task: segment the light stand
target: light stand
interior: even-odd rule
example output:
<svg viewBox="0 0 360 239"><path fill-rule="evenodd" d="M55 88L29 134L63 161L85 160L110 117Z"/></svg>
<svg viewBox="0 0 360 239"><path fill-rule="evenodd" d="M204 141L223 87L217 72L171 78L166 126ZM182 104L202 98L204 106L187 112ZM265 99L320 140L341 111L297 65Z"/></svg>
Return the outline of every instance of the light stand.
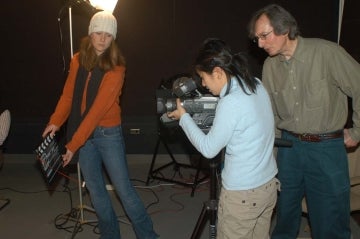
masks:
<svg viewBox="0 0 360 239"><path fill-rule="evenodd" d="M83 202L83 196L82 198L83 193L82 191L83 185L81 176L81 172L79 162L77 164L77 174L78 178L77 179L78 183L79 203L77 219L76 219L71 239L75 238L75 236L79 231L79 230L83 224L87 224L96 222L99 220L85 220L84 217L84 210L87 210L91 212L95 213L95 211L92 207L86 206Z"/></svg>
<svg viewBox="0 0 360 239"><path fill-rule="evenodd" d="M70 4L68 9L69 25L69 29L70 45L70 55L72 59L73 56L73 36L72 32L73 34L72 25L72 7Z"/></svg>
<svg viewBox="0 0 360 239"><path fill-rule="evenodd" d="M79 162L77 162L77 171L78 187L79 201L79 205L77 210L77 214L78 214L76 218L74 228L73 230L71 239L75 238L76 234L78 233L81 228L82 225L85 224L93 222L97 222L97 220L93 220L89 221L84 219L84 210L87 210L91 212L95 212L93 208L85 205L83 202L83 197L82 199L83 194L82 185L81 171ZM70 55L72 59L74 53L73 50L73 30L72 25L73 27L72 20L72 4L69 4L68 11L69 23L70 51Z"/></svg>

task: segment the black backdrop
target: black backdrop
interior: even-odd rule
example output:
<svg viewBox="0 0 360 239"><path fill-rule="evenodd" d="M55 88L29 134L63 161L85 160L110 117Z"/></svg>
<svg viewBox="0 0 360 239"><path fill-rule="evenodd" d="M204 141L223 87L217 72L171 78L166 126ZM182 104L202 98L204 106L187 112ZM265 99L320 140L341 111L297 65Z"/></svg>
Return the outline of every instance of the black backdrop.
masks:
<svg viewBox="0 0 360 239"><path fill-rule="evenodd" d="M189 71L193 57L203 40L208 37L218 37L230 44L235 51L243 51L249 53L254 71L260 77L261 67L265 54L249 41L246 28L249 18L254 11L271 2L279 3L292 12L299 24L303 37L319 37L335 41L337 37L338 7L338 0L287 0L279 1L257 0L226 0L222 1L208 0L119 0L114 12L118 20L118 30L117 41L127 60L126 82L121 100L123 111L123 126L127 141L128 153L151 153L156 142L157 122L155 92L161 80ZM1 7L2 53L0 92L1 106L10 109L12 116L12 124L10 133L5 145L5 153L31 153L38 141L41 133L60 96L67 72L70 56L69 13L64 0L13 0L4 2ZM74 51L76 51L81 37L86 35L90 15L81 6L73 6L72 11L72 28ZM141 129L139 135L129 134L131 128Z"/></svg>

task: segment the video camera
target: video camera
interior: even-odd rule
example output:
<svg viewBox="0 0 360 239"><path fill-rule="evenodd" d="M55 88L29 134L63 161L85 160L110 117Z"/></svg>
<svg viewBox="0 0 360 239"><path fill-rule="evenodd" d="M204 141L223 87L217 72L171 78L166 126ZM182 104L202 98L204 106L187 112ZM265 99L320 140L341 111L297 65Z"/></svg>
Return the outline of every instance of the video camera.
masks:
<svg viewBox="0 0 360 239"><path fill-rule="evenodd" d="M214 96L210 94L203 94L198 90L195 82L192 78L183 76L183 77L178 78L173 82L172 89L168 89L163 86L163 89L157 91L157 113L162 114L160 120L164 123L174 122L174 120L169 118L166 113L176 110L177 106L176 102L176 98L180 98L181 104L185 109L192 117L195 122L200 128L204 130L209 129L212 125L215 114L215 111L219 98Z"/></svg>

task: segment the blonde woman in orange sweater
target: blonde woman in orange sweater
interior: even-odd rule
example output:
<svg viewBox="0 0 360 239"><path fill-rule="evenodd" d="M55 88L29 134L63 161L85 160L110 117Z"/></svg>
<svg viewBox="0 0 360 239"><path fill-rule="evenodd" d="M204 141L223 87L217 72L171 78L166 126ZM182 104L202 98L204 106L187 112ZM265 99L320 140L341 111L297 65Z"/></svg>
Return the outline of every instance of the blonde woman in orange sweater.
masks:
<svg viewBox="0 0 360 239"><path fill-rule="evenodd" d="M43 133L43 138L48 134L55 134L67 120L67 137L66 152L63 156L63 166L68 165L71 160L79 160L81 170L99 221L99 227L102 239L121 239L119 224L108 193L103 175L103 168L105 168L131 222L137 237L141 239L154 239L158 237L154 231L152 221L145 209L144 205L133 186L129 178L124 141L121 125L121 110L119 102L125 75L125 61L118 48L115 41L117 30L117 22L115 17L110 13L103 11L95 14L90 21L89 30L89 35L82 40L79 52L75 54L70 64L70 70L62 94L46 128Z"/></svg>

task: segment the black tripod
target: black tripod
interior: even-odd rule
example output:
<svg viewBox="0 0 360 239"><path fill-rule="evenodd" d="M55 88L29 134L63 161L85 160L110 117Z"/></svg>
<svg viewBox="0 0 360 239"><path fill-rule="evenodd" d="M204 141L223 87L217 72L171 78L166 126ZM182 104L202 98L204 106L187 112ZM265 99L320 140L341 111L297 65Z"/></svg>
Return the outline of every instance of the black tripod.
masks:
<svg viewBox="0 0 360 239"><path fill-rule="evenodd" d="M200 238L200 236L204 228L206 222L209 218L209 239L216 239L216 229L217 211L218 207L217 192L217 179L216 177L219 166L219 163L223 161L224 157L224 148L218 156L213 159L209 161L210 177L210 196L208 201L204 203L202 210L194 230L192 234L191 239L196 239Z"/></svg>
<svg viewBox="0 0 360 239"><path fill-rule="evenodd" d="M175 159L175 157L171 151L166 139L164 135L167 132L173 134L177 131L169 132L171 130L160 124L158 132L158 138L153 155L152 161L150 167L147 180L146 185L149 185L151 179L155 179L167 182L174 183L187 187L192 187L191 196L194 196L195 191L197 186L207 178L207 176L200 177L200 172L202 168L202 162L204 158L200 154L197 165L193 165L179 162ZM180 171L180 168L188 168L196 170L196 172L194 180L191 184L170 178L166 178L165 176L159 176L158 174L163 170L168 169L166 168L173 167L174 170L178 172ZM161 166L155 167L155 163L159 152L160 143L162 143L170 157L171 161ZM172 130L181 129L178 127L173 126Z"/></svg>
<svg viewBox="0 0 360 239"><path fill-rule="evenodd" d="M216 239L216 225L218 205L217 194L216 174L219 166L219 162L223 162L224 158L225 149L222 149L219 155L222 157L215 157L212 161L211 159L209 164L210 170L210 197L208 201L204 203L202 210L194 230L192 234L191 239L199 239L200 237L206 222L208 219L210 220L209 225L209 239ZM292 145L291 141L275 138L274 147L291 147Z"/></svg>

